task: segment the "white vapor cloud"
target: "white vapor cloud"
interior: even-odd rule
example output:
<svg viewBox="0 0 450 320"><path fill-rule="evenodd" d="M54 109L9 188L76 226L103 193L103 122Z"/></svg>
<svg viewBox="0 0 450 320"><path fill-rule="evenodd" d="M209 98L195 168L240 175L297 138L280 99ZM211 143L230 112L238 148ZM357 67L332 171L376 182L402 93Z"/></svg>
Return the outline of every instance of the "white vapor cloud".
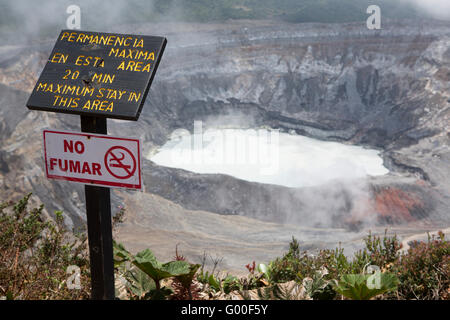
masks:
<svg viewBox="0 0 450 320"><path fill-rule="evenodd" d="M450 19L450 0L401 0L402 2L406 2L414 5L417 9L422 10L431 15L435 18L440 19Z"/></svg>

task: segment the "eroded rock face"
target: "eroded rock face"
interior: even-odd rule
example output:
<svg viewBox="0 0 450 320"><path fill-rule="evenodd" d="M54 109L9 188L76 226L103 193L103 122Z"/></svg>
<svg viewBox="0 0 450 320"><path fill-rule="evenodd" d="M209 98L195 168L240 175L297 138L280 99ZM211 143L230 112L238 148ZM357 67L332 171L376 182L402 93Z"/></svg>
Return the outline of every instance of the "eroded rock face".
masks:
<svg viewBox="0 0 450 320"><path fill-rule="evenodd" d="M317 138L365 145L383 150L385 165L392 171L390 175L347 184L338 182L317 188L293 189L247 182L223 175L201 175L157 166L149 161L145 162L144 180L147 192L159 195L189 210L201 210L228 215L240 215L267 221L313 226L344 226L352 228L367 224L406 223L420 220L449 222L448 208L450 204L450 150L449 145L450 101L450 23L429 21L389 22L380 31L367 30L364 24L281 24L268 21L205 26L185 25L158 25L123 26L115 32L153 34L155 29L168 38L168 46L138 123L109 121L109 132L114 135L140 137L144 141L145 153L164 143L172 131L179 128L192 130L194 120L202 120L205 128L224 125L244 128L266 126ZM37 77L51 49L51 40L46 45L22 48L3 48L0 63L0 135L0 189L8 195L16 195L32 190L51 210L63 209L69 214L68 223L81 224L84 218L84 195L82 186L45 180L41 155L41 129L48 128L79 131L79 117L28 111L24 105L32 88L29 75ZM115 205L134 198L133 193L114 193Z"/></svg>
<svg viewBox="0 0 450 320"><path fill-rule="evenodd" d="M161 67L160 79L154 86L145 114L150 127L154 127L152 140L161 145L173 129L180 128L192 129L194 120L202 120L206 126L230 125L240 127L268 126L317 138L365 145L383 150L385 165L393 172L390 176L364 181L356 190L350 185L325 186L319 190L291 190L265 185L257 185L218 175L195 175L175 169L155 168L147 170L146 179L149 191L159 194L188 208L243 215L280 222L290 222L320 224L324 221L344 221L335 217L348 216L366 216L377 211L381 223L396 223L428 218L448 220L448 198L449 184L444 177L450 175L449 123L450 123L448 70L450 49L450 24L434 22L410 22L403 24L389 24L381 31L372 32L357 24L337 25L276 25L248 28L241 26L197 34L176 34ZM193 38L205 41L194 44L188 40ZM328 212L327 219L317 212ZM356 196L358 190L364 190L364 195ZM379 191L403 189L400 195L395 191ZM390 189L394 182L401 185ZM321 217L312 220L308 215ZM402 201L389 201L398 197Z"/></svg>

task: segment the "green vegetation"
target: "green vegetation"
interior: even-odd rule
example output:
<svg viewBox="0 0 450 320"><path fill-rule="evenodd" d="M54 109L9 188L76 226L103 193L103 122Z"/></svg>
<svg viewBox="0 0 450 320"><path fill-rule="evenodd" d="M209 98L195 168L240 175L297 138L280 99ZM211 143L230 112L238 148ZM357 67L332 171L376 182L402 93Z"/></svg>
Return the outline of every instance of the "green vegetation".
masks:
<svg viewBox="0 0 450 320"><path fill-rule="evenodd" d="M185 287L191 297L190 285L200 265L190 264L187 261L177 260L164 263L159 262L150 250L146 249L138 253L134 256L130 253L120 244L114 243L115 261L115 266L120 266L126 262L130 262L135 268L126 267L122 274L126 280L126 286L130 291L133 299L165 299L174 292L170 287L161 286L161 281L168 278L176 278L183 288Z"/></svg>
<svg viewBox="0 0 450 320"><path fill-rule="evenodd" d="M371 281L370 277L374 277L377 275L357 274L349 274L343 275L335 287L336 291L346 297L353 300L368 300L378 295L391 291L393 291L397 288L398 280L396 276L392 274L388 273L379 273L379 286L370 285Z"/></svg>
<svg viewBox="0 0 450 320"><path fill-rule="evenodd" d="M43 205L37 208L28 209L28 204L31 194L29 194L16 203L0 203L0 296L5 296L10 299L85 299L89 297L90 276L89 263L86 247L86 235L68 233L64 226L62 212L56 211L53 221L45 221L42 213ZM80 280L81 290L70 290L66 282L72 273L67 273L67 269L70 265L78 266L80 271Z"/></svg>
<svg viewBox="0 0 450 320"><path fill-rule="evenodd" d="M345 296L356 298L359 293L359 298L365 298L384 293L382 298L389 299L448 299L450 287L450 244L445 238L444 234L440 233L437 239L430 237L427 243L420 243L414 242L405 254L400 252L401 246L396 236L380 238L369 233L365 240L365 248L355 253L352 260L345 256L341 247L334 250L320 250L317 255L312 255L307 252L300 252L298 240L292 239L289 250L283 257L275 259L267 265L259 266L260 270L269 284L280 283L293 280L304 284L304 280L310 281L317 276L317 271L326 268L323 279L329 281L335 281L339 279L338 285L333 285L335 291ZM378 266L382 272L380 276L380 294L374 291L364 292L367 288L367 281L370 275L365 272L369 265ZM347 296L346 289L355 290L354 296Z"/></svg>
<svg viewBox="0 0 450 320"><path fill-rule="evenodd" d="M232 295L247 299L317 299L450 299L450 244L441 231L438 237L429 237L427 242L414 242L406 252L400 252L401 246L396 236L390 237L380 237L369 234L365 240L365 247L350 258L343 254L343 249L321 250L315 255L300 250L301 245L294 237L289 245L289 249L283 256L265 264L249 263L247 277L237 277L229 274L221 275L216 269L220 260L213 259L214 268L210 271L205 270L206 254L201 265L190 263L176 250L174 260L164 263L160 262L148 248L134 255L121 244L114 243L116 278L116 295L122 299L172 299L176 300L199 299L229 299ZM70 232L64 228L62 212L57 211L52 220L44 220L42 205L37 208L29 209L30 194L16 203L9 202L0 204L0 299L87 299L90 294L89 262L85 235ZM71 265L80 268L80 289L68 289L71 273L67 273ZM121 222L125 209L120 209L113 219L113 226Z"/></svg>

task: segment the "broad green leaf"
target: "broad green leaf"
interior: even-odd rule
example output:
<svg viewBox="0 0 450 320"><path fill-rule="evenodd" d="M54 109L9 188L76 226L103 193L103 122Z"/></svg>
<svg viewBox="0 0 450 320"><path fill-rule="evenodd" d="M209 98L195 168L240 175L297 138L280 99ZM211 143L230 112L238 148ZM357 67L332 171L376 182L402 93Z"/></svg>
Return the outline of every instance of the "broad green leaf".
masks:
<svg viewBox="0 0 450 320"><path fill-rule="evenodd" d="M374 288L368 282L369 278L375 276L368 274L347 274L342 276L336 287L336 291L348 298L356 300L368 300L380 294L393 290L397 287L398 281L397 277L395 275L387 273L380 273L377 275L375 275L380 277L378 282L379 286Z"/></svg>
<svg viewBox="0 0 450 320"><path fill-rule="evenodd" d="M136 255L133 261L133 265L134 264L149 276L156 282L158 282L163 279L171 277L189 273L189 264L185 261L173 261L163 264L160 263L149 249L145 249L137 254Z"/></svg>
<svg viewBox="0 0 450 320"><path fill-rule="evenodd" d="M187 288L191 285L192 281L195 276L196 273L201 266L200 264L190 264L189 267L189 272L185 274L182 274L175 277L182 283L183 287Z"/></svg>
<svg viewBox="0 0 450 320"><path fill-rule="evenodd" d="M190 270L190 265L188 262L184 261L171 261L162 265L162 266L161 270L167 272L171 274L171 276L176 276L185 275L189 274Z"/></svg>
<svg viewBox="0 0 450 320"><path fill-rule="evenodd" d="M125 249L123 245L114 241L113 242L114 257L114 262L115 266L119 265L124 262L127 261L131 261L133 258L132 254Z"/></svg>
<svg viewBox="0 0 450 320"><path fill-rule="evenodd" d="M221 290L220 289L220 282L216 280L213 274L211 274L208 279L208 284L209 282L210 287L217 291Z"/></svg>
<svg viewBox="0 0 450 320"><path fill-rule="evenodd" d="M126 273L127 283L127 288L134 294L140 298L142 298L148 293L156 288L154 281L147 275L137 267L133 267Z"/></svg>
<svg viewBox="0 0 450 320"><path fill-rule="evenodd" d="M136 255L133 261L133 265L134 264L149 276L156 282L159 282L160 280L171 276L171 274L167 272L160 270L162 266L157 260L153 253L149 249L145 249L137 254Z"/></svg>
<svg viewBox="0 0 450 320"><path fill-rule="evenodd" d="M150 263L155 267L160 267L163 265L159 262L158 262L156 258L149 248L139 252L135 255L134 261L135 261L138 263Z"/></svg>

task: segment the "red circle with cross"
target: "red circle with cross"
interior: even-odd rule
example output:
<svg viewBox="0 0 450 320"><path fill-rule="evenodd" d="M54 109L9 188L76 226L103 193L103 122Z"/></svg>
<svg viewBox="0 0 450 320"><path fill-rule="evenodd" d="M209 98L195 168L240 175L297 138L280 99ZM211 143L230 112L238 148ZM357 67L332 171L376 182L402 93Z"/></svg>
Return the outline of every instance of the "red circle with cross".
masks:
<svg viewBox="0 0 450 320"><path fill-rule="evenodd" d="M133 176L133 175L136 170L136 160L134 156L130 150L122 146L114 146L109 149L106 153L104 158L105 166L107 170L110 174L116 178L121 179L127 179Z"/></svg>

